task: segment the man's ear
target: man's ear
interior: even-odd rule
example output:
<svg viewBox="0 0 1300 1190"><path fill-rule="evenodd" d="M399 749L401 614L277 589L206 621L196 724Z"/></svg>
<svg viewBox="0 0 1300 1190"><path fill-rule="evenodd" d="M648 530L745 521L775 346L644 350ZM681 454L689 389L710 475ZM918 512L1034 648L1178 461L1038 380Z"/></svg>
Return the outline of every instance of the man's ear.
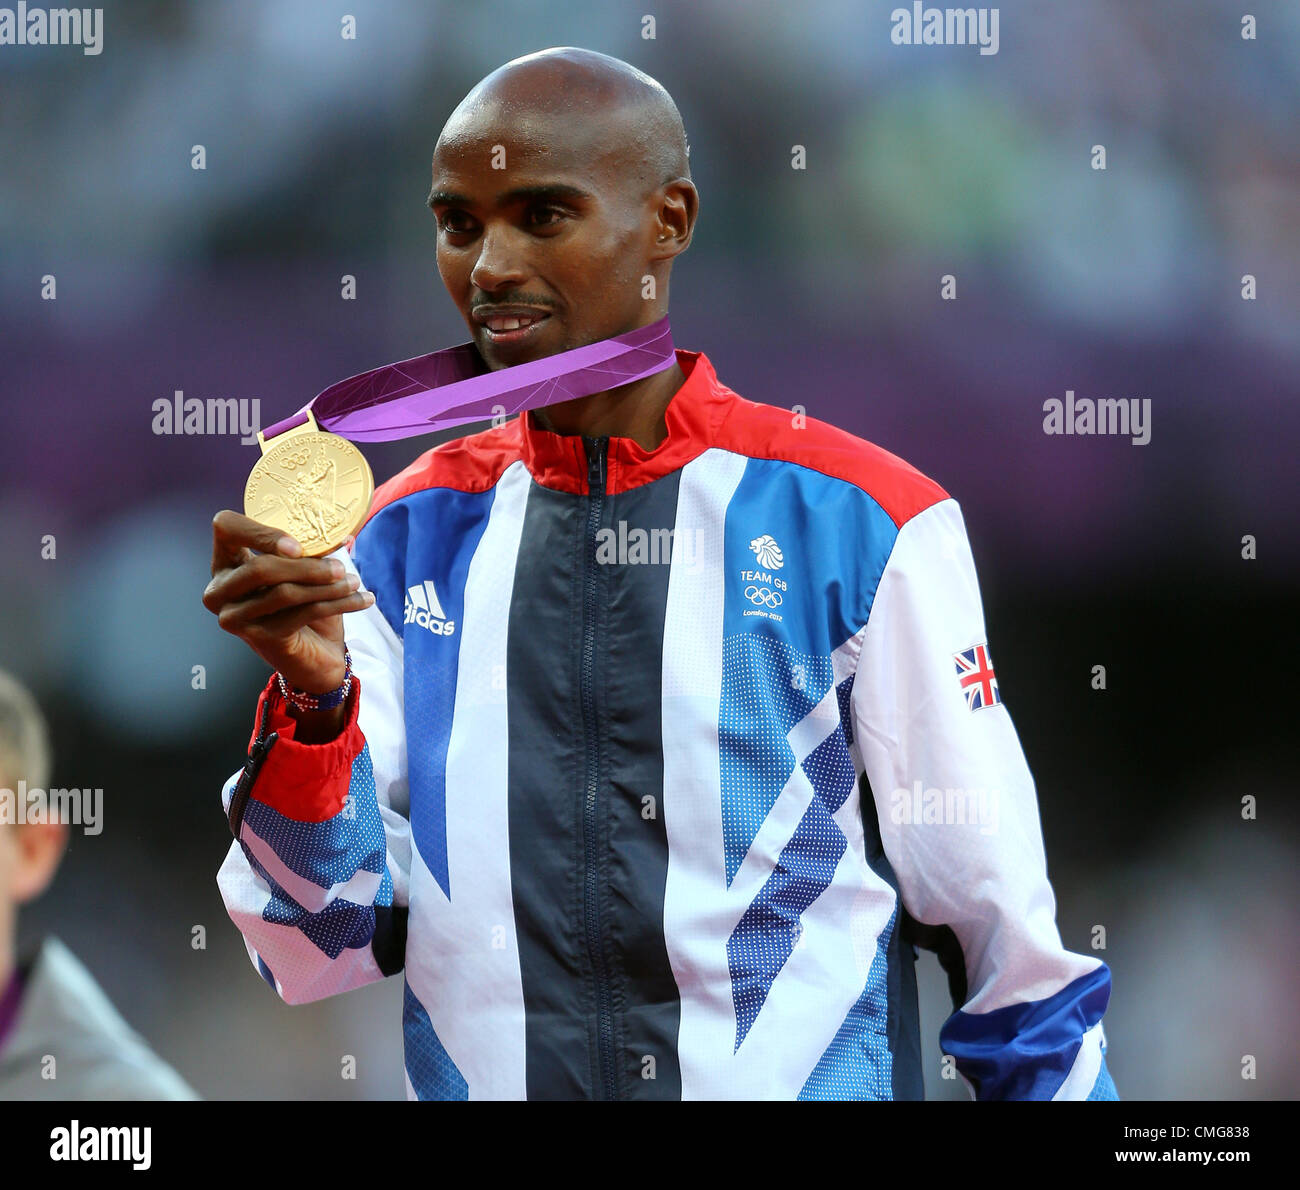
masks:
<svg viewBox="0 0 1300 1190"><path fill-rule="evenodd" d="M667 184L664 188L658 216L657 243L670 245L666 249L651 259L667 259L684 252L690 243L698 215L699 203L698 192L690 179L680 178Z"/></svg>
<svg viewBox="0 0 1300 1190"><path fill-rule="evenodd" d="M68 843L69 833L67 825L62 823L25 823L12 825L16 853L14 866L10 874L10 897L15 903L22 904L35 898L45 891L52 880Z"/></svg>

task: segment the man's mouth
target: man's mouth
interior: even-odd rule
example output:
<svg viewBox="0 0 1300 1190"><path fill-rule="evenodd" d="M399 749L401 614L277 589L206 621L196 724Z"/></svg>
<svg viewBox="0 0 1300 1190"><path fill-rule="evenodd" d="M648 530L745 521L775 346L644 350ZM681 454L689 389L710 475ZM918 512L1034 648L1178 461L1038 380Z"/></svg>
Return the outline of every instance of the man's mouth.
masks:
<svg viewBox="0 0 1300 1190"><path fill-rule="evenodd" d="M550 313L539 309L509 308L494 310L479 307L472 312L473 319L486 330L490 341L503 343L519 341L525 338L539 325L550 317Z"/></svg>

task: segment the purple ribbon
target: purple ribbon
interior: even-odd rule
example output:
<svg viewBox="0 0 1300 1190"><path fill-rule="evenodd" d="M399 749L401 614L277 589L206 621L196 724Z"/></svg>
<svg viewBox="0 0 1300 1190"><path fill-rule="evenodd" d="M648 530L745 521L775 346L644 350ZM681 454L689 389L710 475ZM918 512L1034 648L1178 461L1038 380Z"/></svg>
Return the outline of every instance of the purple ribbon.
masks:
<svg viewBox="0 0 1300 1190"><path fill-rule="evenodd" d="M300 411L263 431L265 441L306 422L309 408L320 428L354 441L389 441L490 418L503 409L506 415L598 393L645 378L670 367L676 358L667 315L653 324L588 345L490 372L472 342L382 366L328 386Z"/></svg>
<svg viewBox="0 0 1300 1190"><path fill-rule="evenodd" d="M0 1050L3 1050L7 1038L17 1019L23 996L24 982L21 968L15 964L7 985L0 996Z"/></svg>

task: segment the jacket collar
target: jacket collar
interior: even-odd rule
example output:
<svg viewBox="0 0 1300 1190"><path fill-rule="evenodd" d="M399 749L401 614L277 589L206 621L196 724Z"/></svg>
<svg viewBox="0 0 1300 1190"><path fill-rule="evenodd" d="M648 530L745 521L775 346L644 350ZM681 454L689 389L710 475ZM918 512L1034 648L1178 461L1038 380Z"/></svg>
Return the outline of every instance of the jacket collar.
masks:
<svg viewBox="0 0 1300 1190"><path fill-rule="evenodd" d="M653 450L647 451L630 438L610 437L607 453L606 490L610 494L647 484L684 466L713 443L732 394L718 382L713 366L704 353L676 349L677 362L686 378L665 409L666 438ZM539 428L530 409L519 418L522 459L535 480L544 487L579 495L588 494L586 455L582 436L560 434Z"/></svg>

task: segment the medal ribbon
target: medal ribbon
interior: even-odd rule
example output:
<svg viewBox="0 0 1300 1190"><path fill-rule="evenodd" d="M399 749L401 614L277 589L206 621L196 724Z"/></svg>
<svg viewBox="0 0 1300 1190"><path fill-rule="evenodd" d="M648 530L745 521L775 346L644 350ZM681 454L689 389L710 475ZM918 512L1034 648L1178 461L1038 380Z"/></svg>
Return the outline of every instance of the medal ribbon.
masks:
<svg viewBox="0 0 1300 1190"><path fill-rule="evenodd" d="M263 431L265 441L306 422L309 409L320 428L357 442L396 440L470 422L486 420L503 411L507 415L589 395L639 380L672 366L676 358L667 315L653 324L588 345L494 371L485 370L485 363L472 342L373 369L328 386L300 411Z"/></svg>

